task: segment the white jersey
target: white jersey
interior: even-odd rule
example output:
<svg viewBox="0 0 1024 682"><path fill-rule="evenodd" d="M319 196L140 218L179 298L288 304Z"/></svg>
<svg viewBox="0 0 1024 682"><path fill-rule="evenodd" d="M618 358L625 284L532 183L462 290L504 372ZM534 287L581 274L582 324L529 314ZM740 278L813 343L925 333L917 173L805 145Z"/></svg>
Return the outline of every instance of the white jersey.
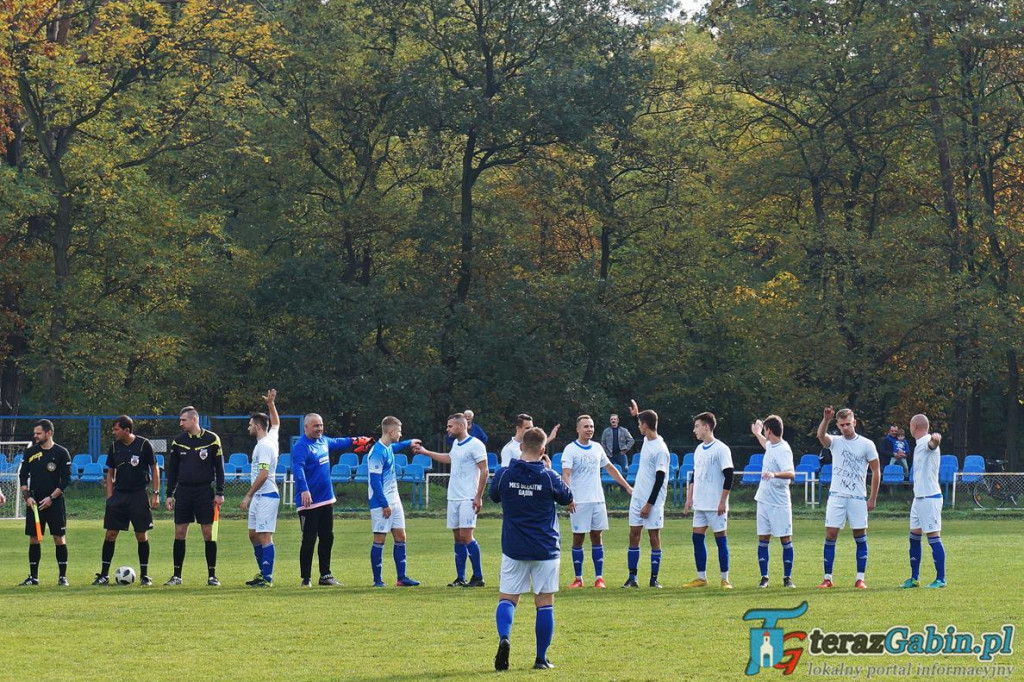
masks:
<svg viewBox="0 0 1024 682"><path fill-rule="evenodd" d="M500 455L500 467L508 467L513 459L519 459L521 456L521 442L512 438L502 449Z"/></svg>
<svg viewBox="0 0 1024 682"><path fill-rule="evenodd" d="M830 450L832 454L832 482L829 494L867 499L866 482L868 463L878 459L876 447L872 441L860 435L848 440L843 435L831 436Z"/></svg>
<svg viewBox="0 0 1024 682"><path fill-rule="evenodd" d="M478 462L487 462L487 454L484 444L475 437L468 436L461 442L456 441L452 443L450 454L451 460L451 472L447 495L448 501L474 500L477 495L481 473L478 467Z"/></svg>
<svg viewBox="0 0 1024 682"><path fill-rule="evenodd" d="M268 471L268 477L255 494L266 494L279 492L275 479L275 474L279 456L279 445L278 434L280 430L276 427L272 427L263 438L258 441L253 452L251 464L250 483L255 482L259 472L265 466Z"/></svg>
<svg viewBox="0 0 1024 682"><path fill-rule="evenodd" d="M640 461L633 488L631 502L642 505L646 504L655 483L657 470L665 472L665 479L655 504L663 504L666 498L668 485L668 476L670 460L670 453L662 437L658 436L655 440L645 438L639 455Z"/></svg>
<svg viewBox="0 0 1024 682"><path fill-rule="evenodd" d="M777 506L791 506L790 485L790 479L773 478L769 480L761 479L755 498L756 502ZM789 444L784 439L776 444L767 441L762 470L766 472L795 472L793 453Z"/></svg>
<svg viewBox="0 0 1024 682"><path fill-rule="evenodd" d="M930 434L926 434L917 440L913 456L914 485L914 497L930 497L941 493L941 487L939 483L939 473L941 458L940 450L937 446L934 450L929 448Z"/></svg>
<svg viewBox="0 0 1024 682"><path fill-rule="evenodd" d="M564 448L562 455L562 468L571 470L570 487L573 493L573 498L576 503L601 503L605 502L604 492L601 481L601 469L611 463L601 444L591 439L588 445L583 446L578 441L574 441Z"/></svg>
<svg viewBox="0 0 1024 682"><path fill-rule="evenodd" d="M720 503L725 481L724 469L734 467L730 448L719 440L715 439L709 444L700 443L694 451L694 470L692 508L696 510L709 511L717 511Z"/></svg>

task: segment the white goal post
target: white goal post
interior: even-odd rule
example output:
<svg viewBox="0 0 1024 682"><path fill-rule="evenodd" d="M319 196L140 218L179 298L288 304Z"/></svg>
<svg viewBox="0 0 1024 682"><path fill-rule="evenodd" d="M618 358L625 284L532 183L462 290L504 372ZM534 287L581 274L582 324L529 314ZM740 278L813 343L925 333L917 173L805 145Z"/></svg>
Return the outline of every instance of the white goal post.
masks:
<svg viewBox="0 0 1024 682"><path fill-rule="evenodd" d="M19 455L24 455L25 450L32 445L32 441L0 441L0 490L6 498L6 503L0 506L0 518L23 518L23 502L19 490L19 482L18 477L20 465Z"/></svg>

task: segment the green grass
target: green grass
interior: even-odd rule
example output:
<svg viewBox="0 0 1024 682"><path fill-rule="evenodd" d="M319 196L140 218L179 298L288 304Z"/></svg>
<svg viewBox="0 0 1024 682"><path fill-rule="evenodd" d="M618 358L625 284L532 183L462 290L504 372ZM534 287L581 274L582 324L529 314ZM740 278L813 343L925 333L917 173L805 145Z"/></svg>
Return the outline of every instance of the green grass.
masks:
<svg viewBox="0 0 1024 682"><path fill-rule="evenodd" d="M483 549L487 589L451 591L443 586L454 576L451 535L440 518L409 519L409 574L425 583L420 588L373 590L368 566L369 524L365 518L337 520L333 570L345 588L298 588L298 522L286 511L279 521L277 587L259 592L241 585L256 572L243 521L225 521L220 531L219 589L206 587L202 545L197 527L190 537L182 588L94 588L89 585L98 566L103 534L99 520L72 520L69 533L71 589L58 590L51 539L45 539L39 588L14 588L27 573L27 545L22 522L0 521L0 601L8 642L2 666L5 679L60 680L363 680L474 679L492 673L500 520L483 518L477 534ZM626 521L614 518L606 538L608 590L561 591L556 600L556 634L549 654L558 669L545 672L529 670L533 657L533 610L528 596L520 603L513 632L512 671L500 679L647 680L742 680L751 625L741 618L751 608L790 608L808 600L809 613L785 624L785 630L883 631L892 626L956 625L960 631L978 634L1021 623L1024 553L1020 520L949 520L944 529L950 587L941 591L895 589L908 574L906 520L874 520L870 531L869 591L854 591L854 542L846 530L837 548L836 589L825 594L812 588L821 579L821 520L798 520L795 533L797 590L778 589L781 563L777 541L771 546L773 589L757 590L756 542L752 520L734 520L729 529L735 591L679 589L694 572L689 520L671 518L663 532L662 591L618 589L625 576ZM939 661L977 667L974 658L900 657L811 657L805 653L792 679L806 679L808 661L878 666ZM152 534L154 578L160 584L170 575L171 522L161 518ZM132 534L122 534L113 566L138 563ZM1017 666L1017 680L1024 671L1019 640L1016 654L996 662ZM561 585L571 581L571 565L566 542ZM384 569L389 585L395 579L388 541ZM709 541L709 575L716 577L717 562L713 543ZM934 577L926 546L922 578ZM640 576L646 584L648 552L644 545ZM765 671L759 678L782 678L779 671ZM585 575L592 580L588 546ZM897 679L949 679L912 676Z"/></svg>

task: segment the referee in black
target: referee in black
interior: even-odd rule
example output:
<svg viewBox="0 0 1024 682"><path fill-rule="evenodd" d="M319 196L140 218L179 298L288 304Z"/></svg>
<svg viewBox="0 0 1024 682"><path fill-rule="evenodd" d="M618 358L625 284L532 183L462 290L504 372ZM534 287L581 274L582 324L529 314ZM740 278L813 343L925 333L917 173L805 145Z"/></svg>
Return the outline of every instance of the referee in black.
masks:
<svg viewBox="0 0 1024 682"><path fill-rule="evenodd" d="M148 533L153 527L152 510L159 506L159 469L151 443L147 439L133 435L134 423L128 415L121 415L115 419L112 429L113 440L108 451L106 478L106 507L104 519L105 537L102 550L101 572L97 573L92 585L109 585L109 568L115 552L115 543L120 531L127 531L131 522L138 544L138 554L140 565L140 585L151 586L152 581L148 574L150 549ZM152 492L147 496L146 487L152 481Z"/></svg>
<svg viewBox="0 0 1024 682"><path fill-rule="evenodd" d="M41 419L33 427L33 444L26 451L19 475L20 487L28 508L37 507L41 529L48 528L55 542L56 558L59 570L58 586L69 586L66 574L68 555L65 535L66 529L66 515L64 492L70 481L71 471L71 456L67 449L53 442L54 426L50 420ZM30 574L19 586L38 586L38 568L41 557L40 538L36 536L35 515L29 512L26 516L26 535L30 536L29 555Z"/></svg>
<svg viewBox="0 0 1024 682"><path fill-rule="evenodd" d="M179 414L179 425L183 432L171 442L166 464L167 486L166 510L174 512L175 535L173 550L174 575L164 583L169 586L180 585L189 524L194 521L200 524L204 539L208 569L208 586L220 586L216 574L217 545L212 538L214 505L221 506L224 500L224 486L225 480L223 454L219 437L213 432L199 427L199 413L192 405L182 409ZM210 483L216 486L215 495Z"/></svg>

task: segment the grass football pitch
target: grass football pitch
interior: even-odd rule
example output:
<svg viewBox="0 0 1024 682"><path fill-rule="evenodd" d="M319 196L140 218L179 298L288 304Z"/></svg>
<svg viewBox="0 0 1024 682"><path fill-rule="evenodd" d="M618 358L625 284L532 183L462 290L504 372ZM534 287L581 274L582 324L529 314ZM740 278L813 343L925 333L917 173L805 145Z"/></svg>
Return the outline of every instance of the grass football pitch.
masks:
<svg viewBox="0 0 1024 682"><path fill-rule="evenodd" d="M512 630L512 670L499 676L492 670L496 639L494 620L500 556L500 519L482 518L476 533L483 550L486 589L446 589L454 574L451 533L438 518L409 518L409 574L424 583L418 588L395 588L390 538L383 558L386 589L373 589L368 556L371 537L367 518L336 519L333 571L346 587L302 589L298 587L298 522L284 511L278 525L276 586L266 591L242 585L257 571L242 520L221 522L218 571L223 587L207 588L201 534L191 529L182 588L161 587L171 572L172 526L160 519L151 535L153 587L91 587L104 535L99 520L69 521L69 589L58 588L52 540L45 537L38 588L14 587L27 573L27 542L21 521L0 521L0 614L8 641L0 665L3 679L58 680L297 680L535 679L610 680L738 680L745 677L752 628L761 624L742 620L746 610L809 606L803 617L779 623L785 631L883 632L899 624L919 632L928 624L979 635L1021 623L1024 608L1024 525L1020 519L947 520L943 529L949 586L943 590L898 590L897 585L908 576L906 520L872 520L867 592L854 590L854 543L847 529L837 545L836 588L827 592L813 588L821 578L822 522L798 519L794 532L796 590L782 590L779 542L771 544L771 588L757 589L756 539L753 520L731 520L729 531L734 591L719 590L715 542L708 540L710 588L681 590L694 573L689 519L670 518L663 532L662 590L648 589L649 547L642 544L639 591L619 588L626 576L626 520L613 518L605 537L607 590L593 590L593 568L587 544L584 590L565 590L572 578L568 522L563 518L562 590L555 600L556 631L549 655L557 669L534 672L533 599L524 594ZM805 650L790 679L947 679L985 676L1024 680L1024 644L1014 638L1013 653L984 664L972 656L812 656ZM137 565L136 542L130 533L120 535L113 566ZM927 542L922 562L922 583L935 577ZM756 678L783 678L780 670L764 669ZM808 647L789 639L787 647Z"/></svg>

